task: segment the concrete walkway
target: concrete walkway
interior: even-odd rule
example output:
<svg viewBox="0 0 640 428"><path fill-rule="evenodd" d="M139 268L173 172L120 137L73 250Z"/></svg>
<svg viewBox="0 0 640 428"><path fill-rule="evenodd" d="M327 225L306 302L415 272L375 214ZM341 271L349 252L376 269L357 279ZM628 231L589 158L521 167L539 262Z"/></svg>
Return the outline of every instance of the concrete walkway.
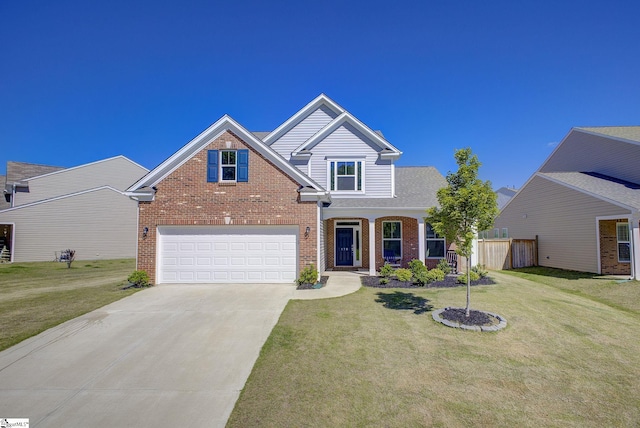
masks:
<svg viewBox="0 0 640 428"><path fill-rule="evenodd" d="M278 320L289 299L308 299L337 297L354 292L360 287L359 274L346 272L330 272L327 286L317 290L297 290L289 284L161 285L145 290L48 330L0 353L0 418L29 418L31 427L193 426L224 427L264 343Z"/></svg>

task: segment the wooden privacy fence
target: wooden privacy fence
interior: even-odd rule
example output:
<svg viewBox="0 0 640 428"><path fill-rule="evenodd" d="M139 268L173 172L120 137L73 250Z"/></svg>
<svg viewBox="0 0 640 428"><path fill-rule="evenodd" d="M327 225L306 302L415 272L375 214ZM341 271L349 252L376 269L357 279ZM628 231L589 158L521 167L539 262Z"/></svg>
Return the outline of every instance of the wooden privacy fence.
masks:
<svg viewBox="0 0 640 428"><path fill-rule="evenodd" d="M536 239L504 239L478 240L478 263L485 266L485 268L498 270L518 268L538 265L537 248L537 236Z"/></svg>

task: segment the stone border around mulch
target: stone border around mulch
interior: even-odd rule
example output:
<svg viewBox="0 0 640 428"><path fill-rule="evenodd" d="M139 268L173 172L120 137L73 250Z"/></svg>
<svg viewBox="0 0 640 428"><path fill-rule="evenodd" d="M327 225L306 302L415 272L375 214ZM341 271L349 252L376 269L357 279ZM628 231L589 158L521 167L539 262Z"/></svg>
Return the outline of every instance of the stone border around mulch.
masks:
<svg viewBox="0 0 640 428"><path fill-rule="evenodd" d="M488 331L492 332L497 331L503 329L507 326L507 320L503 317L497 314L484 311L480 311L495 318L500 322L496 325L486 326L482 326L468 325L455 322L447 320L440 316L441 313L448 309L465 309L461 308L446 307L432 312L432 316L435 321L443 324L446 326L454 328L460 328L465 330L480 331Z"/></svg>

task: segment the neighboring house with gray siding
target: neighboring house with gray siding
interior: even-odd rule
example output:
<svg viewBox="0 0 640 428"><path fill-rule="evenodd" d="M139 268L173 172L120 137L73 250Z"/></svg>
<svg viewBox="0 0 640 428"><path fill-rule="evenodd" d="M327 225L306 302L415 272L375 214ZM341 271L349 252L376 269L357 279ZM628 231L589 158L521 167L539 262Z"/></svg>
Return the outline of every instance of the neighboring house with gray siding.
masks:
<svg viewBox="0 0 640 428"><path fill-rule="evenodd" d="M76 258L80 260L126 258L135 257L136 247L137 203L126 196L123 191L149 170L122 156L111 158L71 168L55 167L8 161L4 190L6 203L0 211L0 247L6 245L11 253L11 260L15 262L52 260L64 249L76 250Z"/></svg>
<svg viewBox="0 0 640 428"><path fill-rule="evenodd" d="M509 202L504 206L495 222L495 228L507 231L510 238L532 239L538 237L538 259L541 266L560 268L604 274L628 275L640 280L640 167L640 126L622 127L591 127L573 128L549 157Z"/></svg>

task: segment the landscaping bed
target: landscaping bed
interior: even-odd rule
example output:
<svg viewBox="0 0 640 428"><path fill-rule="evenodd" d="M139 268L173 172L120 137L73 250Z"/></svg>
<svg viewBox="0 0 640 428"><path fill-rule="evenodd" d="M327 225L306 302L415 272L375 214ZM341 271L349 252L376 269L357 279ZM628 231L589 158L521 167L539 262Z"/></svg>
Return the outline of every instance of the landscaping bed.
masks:
<svg viewBox="0 0 640 428"><path fill-rule="evenodd" d="M381 277L377 276L364 276L360 279L363 286L374 288L448 288L466 286L466 281L462 283L457 282L458 275L449 275L446 275L444 281L437 281L424 285L424 286L407 281L400 281L395 278L390 278L387 284L381 284L380 281ZM495 283L490 277L484 277L476 281L471 281L471 286L482 285L490 285Z"/></svg>

